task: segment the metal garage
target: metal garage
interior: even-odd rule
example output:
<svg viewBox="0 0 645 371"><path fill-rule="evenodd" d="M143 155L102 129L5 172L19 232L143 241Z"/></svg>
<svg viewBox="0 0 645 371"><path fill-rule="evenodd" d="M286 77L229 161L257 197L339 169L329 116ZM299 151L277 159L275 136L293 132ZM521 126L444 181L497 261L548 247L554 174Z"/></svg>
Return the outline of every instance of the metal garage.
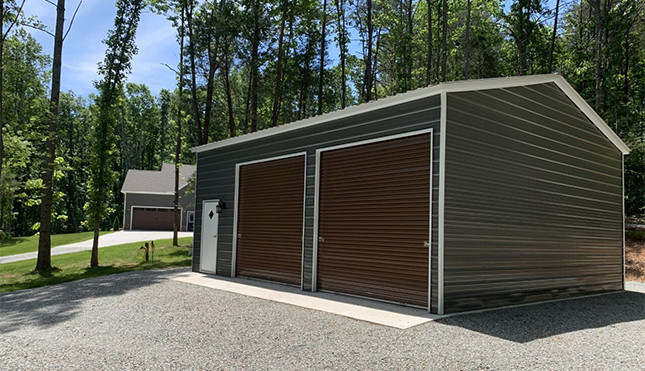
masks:
<svg viewBox="0 0 645 371"><path fill-rule="evenodd" d="M287 283L300 286L301 280L303 228L303 208L305 155L301 154L285 158L264 160L255 163L241 164L238 168L238 187L236 249L236 275Z"/></svg>
<svg viewBox="0 0 645 371"><path fill-rule="evenodd" d="M308 291L328 291L421 307L439 314L527 303L621 290L624 286L623 259L623 203L622 162L629 149L560 75L529 76L476 80L437 85L351 107L347 109L197 147L196 205L208 200L220 200L226 205L218 219L218 234L212 272L225 276L242 276L297 285ZM202 253L200 247L203 210L195 209L195 243L192 269L199 272Z"/></svg>
<svg viewBox="0 0 645 371"><path fill-rule="evenodd" d="M169 230L173 230L173 226L174 216L172 208L154 208L132 207L132 229L137 230L154 230L158 231Z"/></svg>
<svg viewBox="0 0 645 371"><path fill-rule="evenodd" d="M324 150L320 150L317 275L318 289L369 297L427 307L428 303L429 229L431 142L431 133L397 139L381 140L374 143L350 144Z"/></svg>

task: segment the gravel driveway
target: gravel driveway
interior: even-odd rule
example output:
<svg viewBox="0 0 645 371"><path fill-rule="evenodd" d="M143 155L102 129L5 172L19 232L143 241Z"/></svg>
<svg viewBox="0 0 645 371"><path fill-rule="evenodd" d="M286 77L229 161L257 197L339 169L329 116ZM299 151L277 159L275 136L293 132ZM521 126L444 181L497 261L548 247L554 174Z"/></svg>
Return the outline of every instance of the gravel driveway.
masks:
<svg viewBox="0 0 645 371"><path fill-rule="evenodd" d="M169 280L168 274L177 270L132 272L0 295L0 369L276 369L280 370L327 369L405 370L414 369L601 369L642 370L645 362L645 289L636 287L640 292L628 292L450 317L404 330L394 329L321 312Z"/></svg>

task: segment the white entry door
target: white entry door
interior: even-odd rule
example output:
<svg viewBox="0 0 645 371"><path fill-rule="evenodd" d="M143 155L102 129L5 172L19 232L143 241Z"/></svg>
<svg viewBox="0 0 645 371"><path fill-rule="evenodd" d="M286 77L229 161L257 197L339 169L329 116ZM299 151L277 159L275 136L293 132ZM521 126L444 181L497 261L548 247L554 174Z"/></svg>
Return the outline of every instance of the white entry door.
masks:
<svg viewBox="0 0 645 371"><path fill-rule="evenodd" d="M201 245L200 264L200 272L216 274L217 245L218 225L219 214L216 211L216 206L219 201L215 200L213 201L203 201L202 216Z"/></svg>

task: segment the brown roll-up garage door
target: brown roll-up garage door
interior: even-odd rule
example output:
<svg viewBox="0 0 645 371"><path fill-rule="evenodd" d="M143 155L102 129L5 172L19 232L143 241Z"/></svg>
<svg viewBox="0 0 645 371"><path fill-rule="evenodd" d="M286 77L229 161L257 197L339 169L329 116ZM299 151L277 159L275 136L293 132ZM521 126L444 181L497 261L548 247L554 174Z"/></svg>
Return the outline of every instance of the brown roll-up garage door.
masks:
<svg viewBox="0 0 645 371"><path fill-rule="evenodd" d="M320 156L319 224L317 282L320 289L428 307L428 248L423 245L429 239L430 165L430 133L403 138L324 152Z"/></svg>
<svg viewBox="0 0 645 371"><path fill-rule="evenodd" d="M305 155L247 165L240 166L236 264L237 275L275 281L297 285L301 284L301 271L303 224L303 204Z"/></svg>
<svg viewBox="0 0 645 371"><path fill-rule="evenodd" d="M132 230L149 230L162 231L173 230L174 216L173 208L141 208L135 207L132 211Z"/></svg>

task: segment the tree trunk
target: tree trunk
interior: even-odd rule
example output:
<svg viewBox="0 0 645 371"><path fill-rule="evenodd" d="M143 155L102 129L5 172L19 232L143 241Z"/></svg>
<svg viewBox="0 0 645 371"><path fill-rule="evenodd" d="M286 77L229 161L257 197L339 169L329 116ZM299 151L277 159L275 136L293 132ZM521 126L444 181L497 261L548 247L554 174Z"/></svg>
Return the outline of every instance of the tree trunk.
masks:
<svg viewBox="0 0 645 371"><path fill-rule="evenodd" d="M444 82L446 81L447 57L447 24L448 4L447 0L443 0L442 13L442 45L441 68L441 81Z"/></svg>
<svg viewBox="0 0 645 371"><path fill-rule="evenodd" d="M629 99L629 78L628 80L629 73L630 51L630 27L626 30L624 46L625 52L624 76L623 83L623 103L627 103Z"/></svg>
<svg viewBox="0 0 645 371"><path fill-rule="evenodd" d="M426 85L431 85L432 81L432 74L431 76L432 70L432 37L433 39L432 30L432 0L427 0L427 8L428 6L427 15L428 28L427 30L428 34L427 43L427 49L426 72Z"/></svg>
<svg viewBox="0 0 645 371"><path fill-rule="evenodd" d="M556 0L555 15L552 36L551 34L551 39L550 52L548 66L549 72L553 72L553 64L554 54L555 42L557 34L558 23L559 9L560 0Z"/></svg>
<svg viewBox="0 0 645 371"><path fill-rule="evenodd" d="M252 39L251 64L250 69L251 76L250 83L250 121L251 122L250 129L251 132L256 132L258 128L258 104L259 72L259 48L261 33L259 15L261 3L258 1L255 2L254 17L254 33Z"/></svg>
<svg viewBox="0 0 645 371"><path fill-rule="evenodd" d="M196 55L195 44L196 42L193 37L193 24L192 20L193 12L193 1L186 1L185 3L186 13L185 20L188 31L189 45L188 49L190 64L190 70L191 78L190 83L193 113L197 129L197 139L199 145L205 144L207 140L204 137L204 132L201 119L201 112L197 95L196 70L195 53Z"/></svg>
<svg viewBox="0 0 645 371"><path fill-rule="evenodd" d="M466 21L465 42L466 44L465 49L465 78L467 81L470 77L470 39L471 17L471 0L467 0L467 17Z"/></svg>
<svg viewBox="0 0 645 371"><path fill-rule="evenodd" d="M186 9L183 5L181 14L180 35L180 49L179 80L177 116L177 130L174 167L175 167L174 176L174 190L173 213L173 246L178 246L178 232L180 228L179 191L179 169L181 150L181 130L182 124L183 86L184 62L183 64L184 50L184 30Z"/></svg>
<svg viewBox="0 0 645 371"><path fill-rule="evenodd" d="M320 61L319 83L318 90L318 115L322 115L323 97L324 71L325 62L326 44L326 34L327 12L327 0L323 0L323 8L322 23L321 38Z"/></svg>
<svg viewBox="0 0 645 371"><path fill-rule="evenodd" d="M335 0L336 7L337 13L338 33L339 53L341 68L341 107L343 110L346 106L346 72L345 68L347 42L346 41L345 15L344 4L344 0Z"/></svg>
<svg viewBox="0 0 645 371"><path fill-rule="evenodd" d="M595 90L596 110L601 116L604 112L603 74L602 57L602 45L603 25L604 19L601 0L589 0L589 4L593 10L595 22L595 59L596 57L595 66Z"/></svg>
<svg viewBox="0 0 645 371"><path fill-rule="evenodd" d="M3 53L5 37L4 36L4 0L0 0L0 191L4 196L3 187L3 181L2 174L4 162L4 147L3 128L4 124L3 119L3 82L4 72ZM4 202L0 206L4 213ZM0 223L0 229L4 229L4 225Z"/></svg>
<svg viewBox="0 0 645 371"><path fill-rule="evenodd" d="M406 90L412 90L412 80L413 58L413 4L412 0L408 0L407 5L407 36L406 40L407 44L406 68L406 75L407 79L406 86Z"/></svg>
<svg viewBox="0 0 645 371"><path fill-rule="evenodd" d="M65 18L65 0L58 0L56 9L57 13L53 55L51 98L49 108L49 123L48 134L46 144L46 166L43 175L43 183L44 187L41 203L38 254L36 266L36 271L41 272L47 272L51 271L51 232L52 222L51 222L53 198L53 177L55 164L56 150L56 140L60 91L62 50L63 44L63 33Z"/></svg>
<svg viewBox="0 0 645 371"><path fill-rule="evenodd" d="M225 63L225 84L227 103L228 116L229 130L229 136L232 137L236 136L236 128L233 110L232 94L231 92L230 75L229 77L230 72L229 49L227 47L224 53Z"/></svg>
<svg viewBox="0 0 645 371"><path fill-rule="evenodd" d="M366 4L367 6L367 16L366 20L367 24L367 42L365 62L364 85L363 91L364 95L364 101L368 102L372 100L372 54L373 34L372 11L372 0L367 0Z"/></svg>
<svg viewBox="0 0 645 371"><path fill-rule="evenodd" d="M205 106L205 111L203 129L203 144L207 143L209 139L209 129L210 125L213 102L214 86L215 74L218 67L216 60L216 53L213 52L211 48L212 48L211 43L209 37L208 50L207 57L208 55L209 68L207 80L207 90ZM215 49L217 50L217 46Z"/></svg>
<svg viewBox="0 0 645 371"><path fill-rule="evenodd" d="M284 37L284 32L286 23L286 19L288 14L288 0L283 0L282 8L282 17L280 25L280 29L278 43L277 68L276 79L276 83L273 104L273 109L272 113L271 126L273 127L277 126L278 116L279 116L280 104L281 87L282 81L283 67L282 62L284 50L283 51Z"/></svg>

